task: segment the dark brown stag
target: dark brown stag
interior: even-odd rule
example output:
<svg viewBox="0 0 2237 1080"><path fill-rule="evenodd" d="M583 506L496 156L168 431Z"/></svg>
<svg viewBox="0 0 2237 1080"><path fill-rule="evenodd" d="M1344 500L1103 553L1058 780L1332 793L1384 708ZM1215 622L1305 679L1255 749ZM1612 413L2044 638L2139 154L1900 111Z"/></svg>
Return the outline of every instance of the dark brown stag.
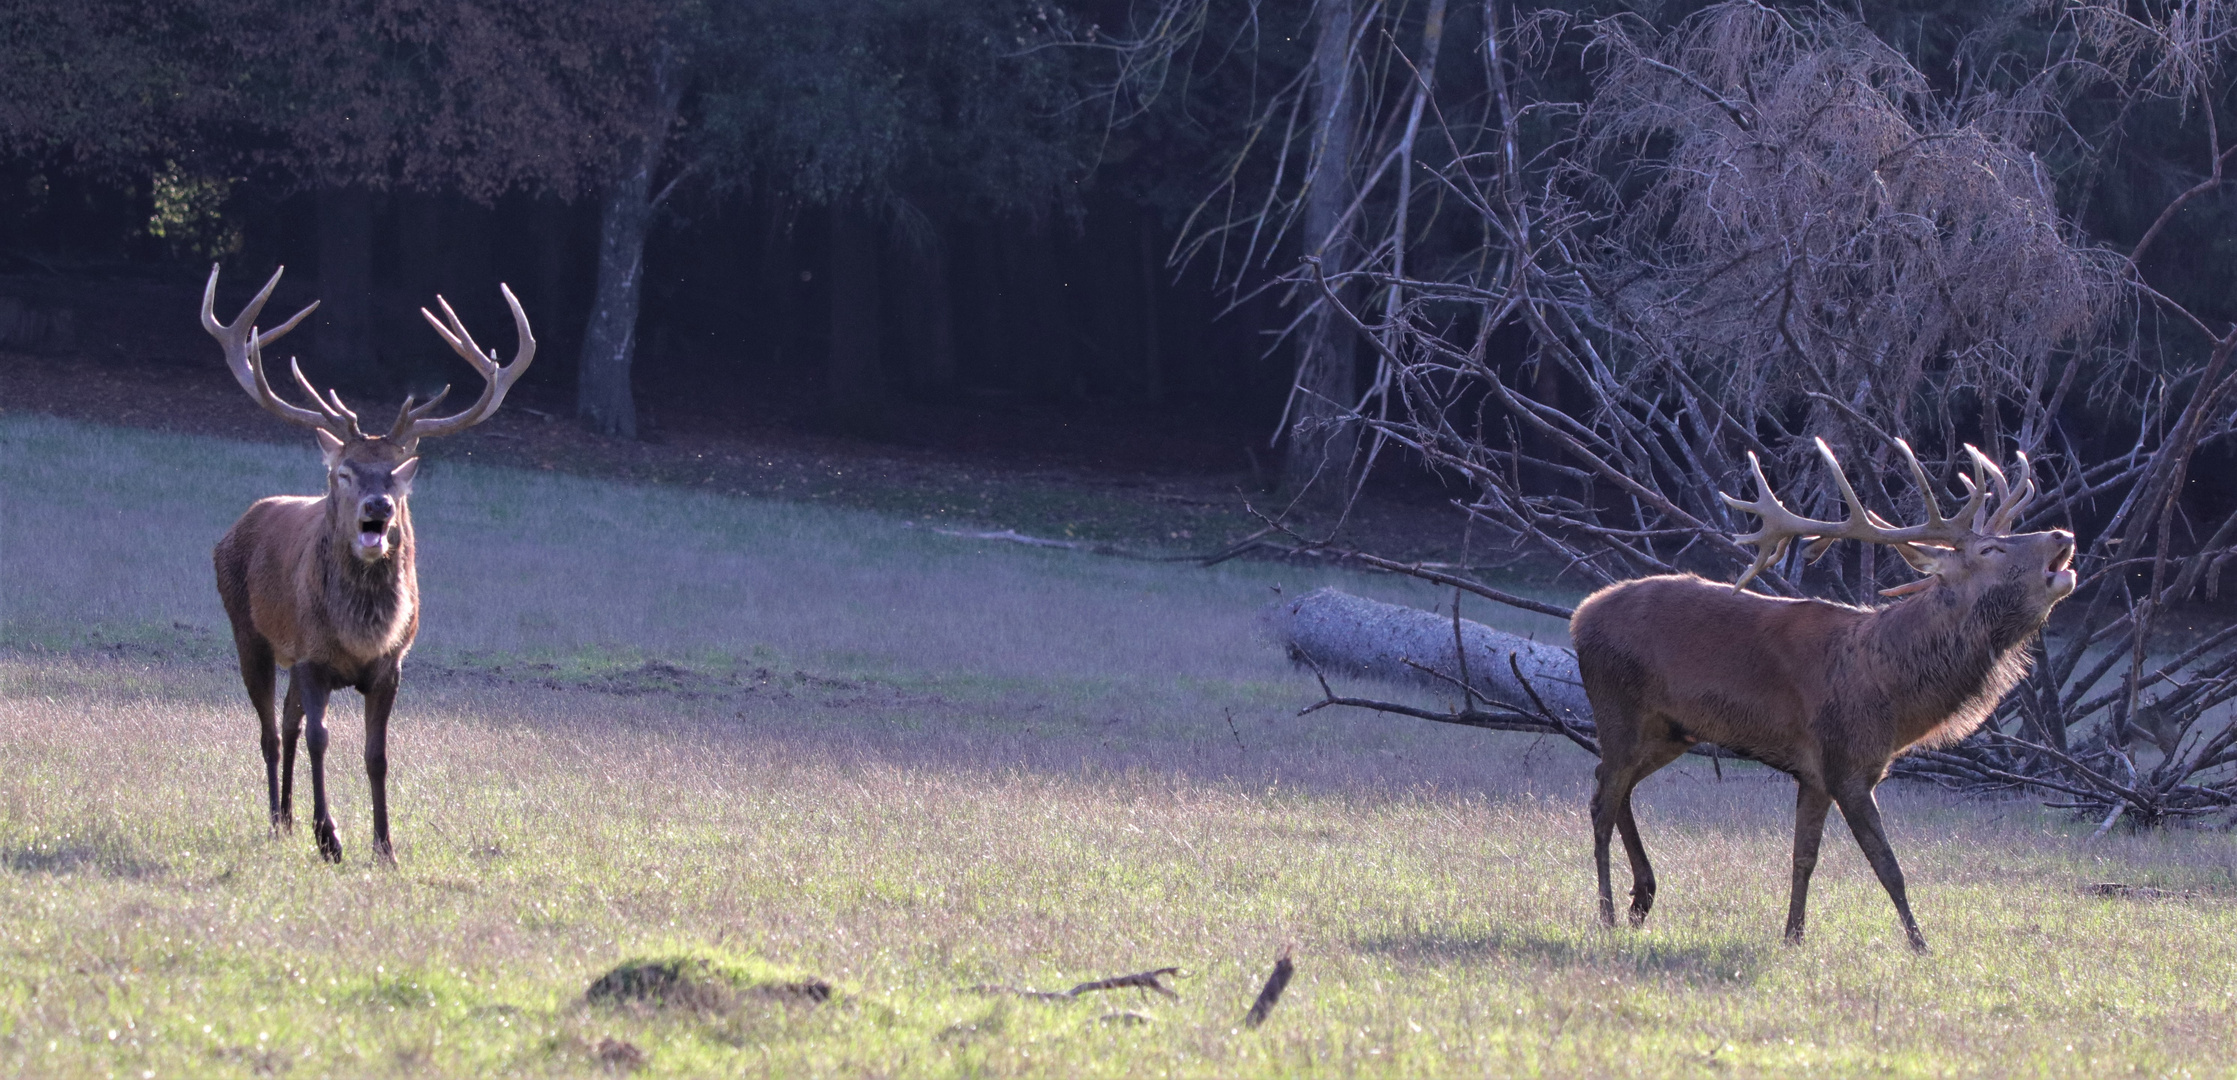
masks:
<svg viewBox="0 0 2237 1080"><path fill-rule="evenodd" d="M1926 523L1897 529L1864 508L1823 440L1817 446L1836 476L1848 507L1847 521L1828 522L1799 517L1780 503L1751 454L1761 498L1751 504L1725 495L1727 503L1761 517L1761 530L1738 538L1759 553L1751 569L1730 588L1689 575L1652 577L1611 585L1581 603L1571 621L1581 678L1594 712L1602 754L1592 806L1601 919L1614 924L1609 861L1611 832L1620 832L1633 874L1630 922L1645 921L1657 887L1631 808L1636 784L1701 741L1740 751L1792 775L1799 782L1787 941L1802 940L1807 890L1830 803L1838 804L1864 854L1890 895L1913 948L1927 948L1908 904L1901 870L1886 838L1874 792L1895 757L1913 746L1949 744L1972 733L2028 669L2031 643L2053 606L2075 589L2073 536L2064 530L2012 533L2035 489L2023 454L2016 491L1998 468L1974 447L1968 500L1954 520L1943 518L1927 477L1907 445L1896 442L1926 503ZM1876 609L1740 592L1798 538L1817 538L1805 554L1814 559L1838 539L1889 545L1926 578L1885 592L1902 600Z"/></svg>
<svg viewBox="0 0 2237 1080"><path fill-rule="evenodd" d="M201 308L202 326L222 344L231 373L255 402L281 419L313 430L323 452L328 484L324 497L277 496L257 501L220 540L214 553L217 586L232 625L244 683L260 720L272 832L292 831L292 779L298 734L304 735L310 758L316 846L324 858L338 862L342 852L329 811L324 771L329 693L353 687L365 698L365 761L371 789L374 853L393 860L385 792L387 728L404 658L420 625L414 537L408 506L419 439L454 434L491 416L534 356L535 345L526 316L508 288L500 286L516 324L520 346L512 363L499 367L494 354L484 355L447 303L438 298L443 318L421 311L440 336L486 380L478 402L453 416L430 418L450 388L421 405L408 396L388 433L368 436L336 393L319 394L291 361L293 377L316 411L291 404L276 396L264 373L261 349L294 328L317 306L315 302L273 330L259 334L255 321L282 275L277 271L231 325L220 324L213 311L219 269L213 266ZM273 702L277 669L289 670L283 724L276 726Z"/></svg>

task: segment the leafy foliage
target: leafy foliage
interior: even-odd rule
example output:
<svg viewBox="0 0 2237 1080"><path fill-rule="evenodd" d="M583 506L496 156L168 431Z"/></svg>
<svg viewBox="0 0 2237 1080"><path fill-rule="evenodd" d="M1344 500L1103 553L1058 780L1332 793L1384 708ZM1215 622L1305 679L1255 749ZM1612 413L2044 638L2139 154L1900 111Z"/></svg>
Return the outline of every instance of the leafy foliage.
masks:
<svg viewBox="0 0 2237 1080"><path fill-rule="evenodd" d="M1027 0L774 0L768 3L725 5L712 15L698 127L687 136L726 187L760 186L811 203L959 202L997 211L1035 211L1072 203L1094 147L1095 117L1076 110L1078 67L1074 54L1053 46L1065 18L1059 10Z"/></svg>

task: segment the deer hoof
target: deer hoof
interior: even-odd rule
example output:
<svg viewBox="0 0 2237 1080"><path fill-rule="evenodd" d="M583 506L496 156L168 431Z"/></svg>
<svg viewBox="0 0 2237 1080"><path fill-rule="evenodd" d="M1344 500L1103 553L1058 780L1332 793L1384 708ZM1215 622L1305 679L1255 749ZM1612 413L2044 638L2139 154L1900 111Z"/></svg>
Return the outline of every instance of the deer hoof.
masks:
<svg viewBox="0 0 2237 1080"><path fill-rule="evenodd" d="M1909 944L1914 953L1922 955L1930 954L1931 950L1928 944L1921 934L1914 930L1909 932Z"/></svg>
<svg viewBox="0 0 2237 1080"><path fill-rule="evenodd" d="M342 848L331 825L322 823L317 830L317 847L321 856L325 861L338 864L342 861Z"/></svg>

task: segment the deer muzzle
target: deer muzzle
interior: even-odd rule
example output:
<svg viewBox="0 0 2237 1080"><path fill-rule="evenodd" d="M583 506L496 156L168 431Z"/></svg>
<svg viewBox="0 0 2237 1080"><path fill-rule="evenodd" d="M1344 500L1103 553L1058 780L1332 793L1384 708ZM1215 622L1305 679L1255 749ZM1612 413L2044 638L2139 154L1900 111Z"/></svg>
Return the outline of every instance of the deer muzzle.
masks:
<svg viewBox="0 0 2237 1080"><path fill-rule="evenodd" d="M391 535L396 509L394 500L388 495L373 495L362 500L358 511L353 552L361 560L372 561L387 557L392 548Z"/></svg>
<svg viewBox="0 0 2237 1080"><path fill-rule="evenodd" d="M2076 547L2073 535L2065 530L2054 530L2052 534L2054 547L2046 566L2046 588L2053 602L2063 599L2074 591L2078 582L2076 571L2072 567Z"/></svg>

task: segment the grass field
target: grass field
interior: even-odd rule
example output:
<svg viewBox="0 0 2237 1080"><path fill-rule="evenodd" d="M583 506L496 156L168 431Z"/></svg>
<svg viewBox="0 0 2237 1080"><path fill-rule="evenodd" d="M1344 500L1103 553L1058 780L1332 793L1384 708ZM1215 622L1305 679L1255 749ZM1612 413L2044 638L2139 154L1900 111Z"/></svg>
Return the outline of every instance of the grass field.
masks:
<svg viewBox="0 0 2237 1080"><path fill-rule="evenodd" d="M417 485L428 623L408 670L391 747L398 866L370 864L354 695L338 699L333 785L347 862L320 864L307 834L266 839L256 738L208 579L208 545L251 498L316 484L314 454L9 416L0 430L0 1076L459 1075L1273 1076L1278 1075L2232 1075L2237 1051L2237 842L2222 830L2105 837L2024 801L1980 805L1896 785L1883 798L1933 955L1909 954L1884 896L1838 825L1818 874L1808 944L1780 946L1792 785L1753 769L1673 767L1642 786L1639 802L1663 892L1648 930L1607 932L1594 925L1584 796L1590 761L1559 742L1297 710L1317 693L1252 632L1254 612L1274 593L1327 583L1426 605L1406 584L1246 563L1204 571L960 541L875 515L509 471L436 466ZM828 979L831 1001L744 992L685 1008L590 1003L585 988L626 960L693 956L751 979ZM982 983L1046 989L1172 964L1178 1001L1124 989L1061 1004L973 990ZM1239 1022L1278 950L1294 941L1298 978L1262 1029Z"/></svg>

